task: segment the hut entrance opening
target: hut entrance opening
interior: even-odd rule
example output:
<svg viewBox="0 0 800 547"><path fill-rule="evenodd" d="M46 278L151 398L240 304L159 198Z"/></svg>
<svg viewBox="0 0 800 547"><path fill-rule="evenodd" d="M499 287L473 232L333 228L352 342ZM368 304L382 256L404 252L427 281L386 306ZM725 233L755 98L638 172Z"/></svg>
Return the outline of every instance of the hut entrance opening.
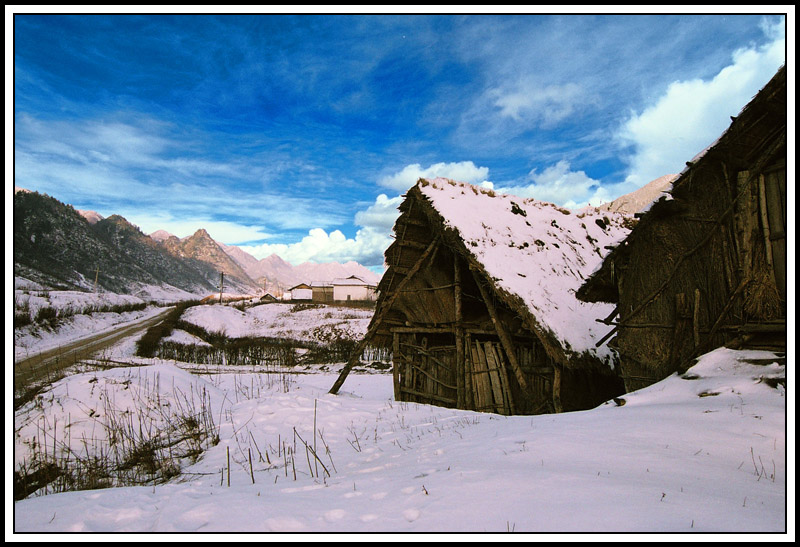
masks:
<svg viewBox="0 0 800 547"><path fill-rule="evenodd" d="M458 394L455 338L452 333L416 331L409 332L395 329L393 333L394 341L393 355L395 376L394 381L397 400L430 403L448 407L457 407Z"/></svg>
<svg viewBox="0 0 800 547"><path fill-rule="evenodd" d="M515 355L526 377L528 393L524 393L515 377L507 355L499 338L491 332L475 329L466 329L460 334L461 350L457 346L457 336L451 329L392 328L395 399L402 401L408 401L508 415L553 412L563 410L558 406L557 369L540 346L537 351L535 342L529 339L515 345Z"/></svg>

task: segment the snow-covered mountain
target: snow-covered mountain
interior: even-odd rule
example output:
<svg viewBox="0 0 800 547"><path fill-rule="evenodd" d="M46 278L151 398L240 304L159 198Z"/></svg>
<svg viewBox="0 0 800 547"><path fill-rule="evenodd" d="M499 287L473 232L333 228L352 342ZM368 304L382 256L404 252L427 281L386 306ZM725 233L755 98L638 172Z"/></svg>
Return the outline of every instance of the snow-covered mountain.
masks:
<svg viewBox="0 0 800 547"><path fill-rule="evenodd" d="M266 280L268 288L273 286L273 290L284 290L301 283L310 283L316 281L330 281L355 275L366 281L377 283L382 277L355 261L349 261L345 263L332 262L328 263L318 263L306 262L294 267L276 254L259 260L238 247L219 244L244 270L250 277L258 282L262 287Z"/></svg>
<svg viewBox="0 0 800 547"><path fill-rule="evenodd" d="M644 186L630 193L624 195L610 202L595 208L601 211L615 212L628 215L632 215L646 210L651 204L662 196L671 189L672 182L679 176L676 174L670 174L655 179Z"/></svg>
<svg viewBox="0 0 800 547"><path fill-rule="evenodd" d="M159 242L163 242L171 237L177 237L172 234L164 230L158 230L148 235L151 237L151 238Z"/></svg>

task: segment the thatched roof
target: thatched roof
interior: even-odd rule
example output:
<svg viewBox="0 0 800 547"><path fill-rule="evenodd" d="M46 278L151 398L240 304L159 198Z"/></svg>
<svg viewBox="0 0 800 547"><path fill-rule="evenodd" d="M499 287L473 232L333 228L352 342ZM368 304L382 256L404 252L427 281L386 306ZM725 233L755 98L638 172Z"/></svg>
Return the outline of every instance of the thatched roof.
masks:
<svg viewBox="0 0 800 547"><path fill-rule="evenodd" d="M502 194L483 188L442 178L429 180L421 179L408 192L401 210L408 210L411 201L424 212L433 230L453 252L461 255L491 288L493 294L522 319L528 330L538 336L553 359L565 365L573 365L579 358L592 357L612 366L613 356L608 348L594 346L610 328L595 320L604 318L614 307L604 304L591 304L577 300L575 293L591 272L599 267L607 247L620 241L628 234L630 217L614 213L591 210L573 212L542 201ZM389 267L381 282L378 309L392 292L392 247L386 253ZM396 245L403 245L403 230L396 225Z"/></svg>

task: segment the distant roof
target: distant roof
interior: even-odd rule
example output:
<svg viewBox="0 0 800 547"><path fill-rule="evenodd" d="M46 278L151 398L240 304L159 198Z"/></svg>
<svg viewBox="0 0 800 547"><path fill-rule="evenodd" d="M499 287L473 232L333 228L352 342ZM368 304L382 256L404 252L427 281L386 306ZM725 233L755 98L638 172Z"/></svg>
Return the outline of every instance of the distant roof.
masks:
<svg viewBox="0 0 800 547"><path fill-rule="evenodd" d="M288 290L303 289L311 289L312 287L305 283L301 283L288 289Z"/></svg>
<svg viewBox="0 0 800 547"><path fill-rule="evenodd" d="M346 278L340 278L333 280L332 285L343 286L359 286L376 287L377 285L373 283L366 281L359 277L354 275L352 275Z"/></svg>

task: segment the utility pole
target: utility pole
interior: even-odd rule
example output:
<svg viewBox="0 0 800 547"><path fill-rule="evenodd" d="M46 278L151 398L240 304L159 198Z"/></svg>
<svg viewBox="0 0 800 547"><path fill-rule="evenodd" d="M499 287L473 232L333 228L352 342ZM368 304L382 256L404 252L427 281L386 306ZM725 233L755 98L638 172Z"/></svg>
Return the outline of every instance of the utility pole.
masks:
<svg viewBox="0 0 800 547"><path fill-rule="evenodd" d="M223 286L224 278L224 274L221 270L220 275L220 296L219 301L220 299L220 304L222 304L223 300L222 301L223 295Z"/></svg>
<svg viewBox="0 0 800 547"><path fill-rule="evenodd" d="M97 292L97 287L99 272L99 264L96 268L96 274L94 282L94 292Z"/></svg>

